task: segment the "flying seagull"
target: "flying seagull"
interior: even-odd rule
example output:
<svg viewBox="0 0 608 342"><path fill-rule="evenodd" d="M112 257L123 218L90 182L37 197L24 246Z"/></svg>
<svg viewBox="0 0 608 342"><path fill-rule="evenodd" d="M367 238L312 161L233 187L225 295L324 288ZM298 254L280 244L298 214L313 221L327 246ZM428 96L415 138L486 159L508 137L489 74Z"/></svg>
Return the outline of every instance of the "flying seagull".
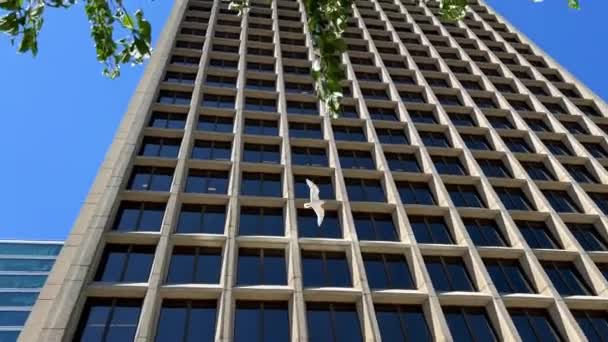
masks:
<svg viewBox="0 0 608 342"><path fill-rule="evenodd" d="M325 201L319 199L319 195L320 191L317 185L308 179L305 180L307 184L310 189L310 202L304 204L304 208L312 208L317 216L317 223L320 227L324 217L324 211L323 206Z"/></svg>

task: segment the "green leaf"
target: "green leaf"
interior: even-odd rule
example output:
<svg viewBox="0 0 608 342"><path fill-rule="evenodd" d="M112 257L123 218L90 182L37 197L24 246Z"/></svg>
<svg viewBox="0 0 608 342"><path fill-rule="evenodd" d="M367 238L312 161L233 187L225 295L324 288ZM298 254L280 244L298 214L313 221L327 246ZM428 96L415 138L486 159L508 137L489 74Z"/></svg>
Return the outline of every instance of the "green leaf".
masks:
<svg viewBox="0 0 608 342"><path fill-rule="evenodd" d="M20 53L24 53L28 51L31 51L34 56L38 53L36 31L32 28L28 28L24 30L22 39L20 44L18 48L18 52Z"/></svg>
<svg viewBox="0 0 608 342"><path fill-rule="evenodd" d="M579 0L568 0L568 7L572 9L580 9L580 7Z"/></svg>

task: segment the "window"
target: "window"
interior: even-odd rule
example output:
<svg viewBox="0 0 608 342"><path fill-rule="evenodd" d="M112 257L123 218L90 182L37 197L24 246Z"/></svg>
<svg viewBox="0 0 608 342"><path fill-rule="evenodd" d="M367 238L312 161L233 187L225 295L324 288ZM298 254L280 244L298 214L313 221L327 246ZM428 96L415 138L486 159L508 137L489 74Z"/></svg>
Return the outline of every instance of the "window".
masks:
<svg viewBox="0 0 608 342"><path fill-rule="evenodd" d="M123 232L138 231L160 231L165 209L165 203L147 202L135 202L125 201L121 203L117 213L115 222L112 229Z"/></svg>
<svg viewBox="0 0 608 342"><path fill-rule="evenodd" d="M570 133L575 134L588 134L587 130L586 129L582 127L580 123L575 121L561 121L562 124Z"/></svg>
<svg viewBox="0 0 608 342"><path fill-rule="evenodd" d="M236 69L239 63L235 60L228 60L212 59L214 58L210 59L209 65L214 67L223 68ZM199 62L195 63L198 64L198 63Z"/></svg>
<svg viewBox="0 0 608 342"><path fill-rule="evenodd" d="M484 203L482 199L473 185L453 184L447 184L446 187L453 202L456 206L463 207L478 207L482 208L485 207Z"/></svg>
<svg viewBox="0 0 608 342"><path fill-rule="evenodd" d="M604 214L608 214L608 194L604 193L589 192L587 193L590 197Z"/></svg>
<svg viewBox="0 0 608 342"><path fill-rule="evenodd" d="M547 132L551 130L549 128L543 119L525 118L524 119L528 125L533 131L542 132Z"/></svg>
<svg viewBox="0 0 608 342"><path fill-rule="evenodd" d="M497 106L492 98L478 97L473 97L474 102L476 103L479 108L486 109L493 108L497 108Z"/></svg>
<svg viewBox="0 0 608 342"><path fill-rule="evenodd" d="M308 251L304 250L301 254L302 258L303 278L303 285L306 287L351 287L352 283L351 276L347 260L345 254L340 252L316 251Z"/></svg>
<svg viewBox="0 0 608 342"><path fill-rule="evenodd" d="M40 289L44 286L47 276L45 275L13 275L15 274L1 275L0 273L0 288L7 289Z"/></svg>
<svg viewBox="0 0 608 342"><path fill-rule="evenodd" d="M197 126L197 130L220 132L232 133L233 129L233 119L229 117L224 117L208 116L202 115L199 119Z"/></svg>
<svg viewBox="0 0 608 342"><path fill-rule="evenodd" d="M316 102L307 102L291 101L287 100L287 113L291 114L312 115L318 115L318 110Z"/></svg>
<svg viewBox="0 0 608 342"><path fill-rule="evenodd" d="M133 170L126 189L132 190L147 191L169 191L173 176L173 169L168 168L135 166Z"/></svg>
<svg viewBox="0 0 608 342"><path fill-rule="evenodd" d="M234 88L236 87L237 79L236 77L224 76L212 75L208 75L205 81L206 85L220 87Z"/></svg>
<svg viewBox="0 0 608 342"><path fill-rule="evenodd" d="M276 103L276 99L271 99L253 98L247 97L245 101L244 109L252 111L273 112L277 112Z"/></svg>
<svg viewBox="0 0 608 342"><path fill-rule="evenodd" d="M245 143L243 149L243 161L247 162L258 163L271 163L276 164L280 163L280 150L279 146L275 145L261 144L255 144Z"/></svg>
<svg viewBox="0 0 608 342"><path fill-rule="evenodd" d="M29 311L9 311L1 310L2 315L0 317L0 325L2 328L9 327L20 327L24 326L28 316L29 316ZM2 330L0 333L0 338L4 341L16 341L19 331L14 331L15 335L13 338L4 337L9 335L3 335L3 333L13 333L13 331Z"/></svg>
<svg viewBox="0 0 608 342"><path fill-rule="evenodd" d="M201 170L191 169L188 174L185 187L185 192L198 193L226 194L228 185L228 172L224 171Z"/></svg>
<svg viewBox="0 0 608 342"><path fill-rule="evenodd" d="M404 153L396 153L386 152L385 155L390 168L392 171L415 172L421 172L416 156L414 154Z"/></svg>
<svg viewBox="0 0 608 342"><path fill-rule="evenodd" d="M314 90L312 85L309 83L287 82L285 82L285 88L287 93L306 94L313 94Z"/></svg>
<svg viewBox="0 0 608 342"><path fill-rule="evenodd" d="M485 137L484 135L470 134L460 134L460 135L463 140L465 144L469 149L478 150L490 150L492 149L489 143Z"/></svg>
<svg viewBox="0 0 608 342"><path fill-rule="evenodd" d="M73 341L96 342L131 341L135 339L135 335L141 309L142 301L134 299L89 298L86 303Z"/></svg>
<svg viewBox="0 0 608 342"><path fill-rule="evenodd" d="M593 295L593 292L576 268L573 263L569 262L553 261L541 261L542 266L557 290L562 296L579 295Z"/></svg>
<svg viewBox="0 0 608 342"><path fill-rule="evenodd" d="M389 100L389 98L386 92L386 89L365 88L361 88L361 92L364 98L366 99L385 100Z"/></svg>
<svg viewBox="0 0 608 342"><path fill-rule="evenodd" d="M508 99L509 104L516 110L519 111L531 111L532 109L528 103L528 102L520 100L518 100Z"/></svg>
<svg viewBox="0 0 608 342"><path fill-rule="evenodd" d="M383 341L424 341L429 342L433 340L432 334L431 334L421 306L405 305L375 304L375 310L381 337Z"/></svg>
<svg viewBox="0 0 608 342"><path fill-rule="evenodd" d="M235 100L234 96L223 95L207 94L203 94L202 107L223 108L234 109Z"/></svg>
<svg viewBox="0 0 608 342"><path fill-rule="evenodd" d="M362 141L368 141L361 127L355 126L341 126L333 125L333 129L335 140Z"/></svg>
<svg viewBox="0 0 608 342"><path fill-rule="evenodd" d="M247 62L247 69L248 71L259 72L274 72L274 64L263 63L251 62Z"/></svg>
<svg viewBox="0 0 608 342"><path fill-rule="evenodd" d="M513 137L502 137L503 141L512 152L531 153L532 151L531 149L523 138Z"/></svg>
<svg viewBox="0 0 608 342"><path fill-rule="evenodd" d="M441 147L450 147L450 144L444 133L440 132L422 131L419 134L423 142L426 146Z"/></svg>
<svg viewBox="0 0 608 342"><path fill-rule="evenodd" d="M108 245L106 246L95 277L95 281L110 282L147 282L150 274L155 248L154 246L134 245Z"/></svg>
<svg viewBox="0 0 608 342"><path fill-rule="evenodd" d="M321 130L321 125L316 123L311 123L289 122L289 133L290 137L295 138L302 138L319 139L323 139L323 134Z"/></svg>
<svg viewBox="0 0 608 342"><path fill-rule="evenodd" d="M375 169L374 161L369 151L357 150L339 150L339 157L340 163L343 168L366 169Z"/></svg>
<svg viewBox="0 0 608 342"><path fill-rule="evenodd" d="M302 238L329 238L342 239L342 233L340 220L336 211L325 210L325 216L320 227L317 224L317 215L310 209L298 209L297 214L298 236Z"/></svg>
<svg viewBox="0 0 608 342"><path fill-rule="evenodd" d="M164 82L176 83L183 84L194 84L194 82L196 78L196 74L194 73L171 72L170 72L167 72L165 75Z"/></svg>
<svg viewBox="0 0 608 342"><path fill-rule="evenodd" d="M240 208L239 231L239 235L259 235L282 236L284 235L284 226L283 209L274 207L255 207L245 206Z"/></svg>
<svg viewBox="0 0 608 342"><path fill-rule="evenodd" d="M484 259L484 263L491 277L492 281L499 293L533 293L534 290L517 260L510 259L488 259Z"/></svg>
<svg viewBox="0 0 608 342"><path fill-rule="evenodd" d="M450 244L454 243L448 228L445 223L443 217L431 216L410 216L409 221L415 236L418 243Z"/></svg>
<svg viewBox="0 0 608 342"><path fill-rule="evenodd" d="M281 174L258 173L248 172L243 172L242 178L241 191L242 195L261 196L265 196L282 197Z"/></svg>
<svg viewBox="0 0 608 342"><path fill-rule="evenodd" d="M236 306L234 324L234 342L253 342L276 341L290 341L290 331L288 306L286 302L270 301L264 302L242 301L237 301Z"/></svg>
<svg viewBox="0 0 608 342"><path fill-rule="evenodd" d="M485 116L495 129L511 129L515 127L513 125L506 116L489 116Z"/></svg>
<svg viewBox="0 0 608 342"><path fill-rule="evenodd" d="M394 121L398 121L398 117L396 112L395 112L394 108L369 107L368 108L368 112L370 116L373 120L381 120Z"/></svg>
<svg viewBox="0 0 608 342"><path fill-rule="evenodd" d="M25 255L30 256L34 255L49 256L55 256L59 254L63 245L64 244L50 244L28 243L20 243L4 242L0 242L0 255Z"/></svg>
<svg viewBox="0 0 608 342"><path fill-rule="evenodd" d="M564 340L560 335L556 327L555 327L546 310L538 309L509 309L509 313L513 321L522 340L523 341L536 341L540 342L557 341L562 341Z"/></svg>
<svg viewBox="0 0 608 342"><path fill-rule="evenodd" d="M577 240L586 251L604 251L608 248L605 240L593 224L579 224L569 223L567 225L570 230Z"/></svg>
<svg viewBox="0 0 608 342"><path fill-rule="evenodd" d="M466 173L465 169L458 157L440 156L432 156L433 162L439 174L443 174L460 175L465 175Z"/></svg>
<svg viewBox="0 0 608 342"><path fill-rule="evenodd" d="M254 285L287 285L287 276L285 254L283 250L273 249L254 249L243 248L239 249L237 273L237 285L241 286Z"/></svg>
<svg viewBox="0 0 608 342"><path fill-rule="evenodd" d="M437 120L433 112L429 111L413 110L408 110L408 112L410 116L412 121L416 123L425 123L432 124L437 123Z"/></svg>
<svg viewBox="0 0 608 342"><path fill-rule="evenodd" d="M359 318L355 304L337 303L316 303L308 302L306 305L306 315L309 341L340 342L362 342L363 340Z"/></svg>
<svg viewBox="0 0 608 342"><path fill-rule="evenodd" d="M392 216L389 214L374 213L358 212L354 212L353 215L355 227L359 240L375 240L394 241L398 241L399 237L393 222Z"/></svg>
<svg viewBox="0 0 608 342"><path fill-rule="evenodd" d="M583 212L580 208L572 199L569 195L567 191L553 190L541 190L554 209L559 212Z"/></svg>
<svg viewBox="0 0 608 342"><path fill-rule="evenodd" d="M45 259L33 259L11 258L0 258L0 272L8 271L29 272L47 272L51 270L55 260ZM1 322L0 326L3 325ZM0 320L2 319L0 316Z"/></svg>
<svg viewBox="0 0 608 342"><path fill-rule="evenodd" d="M376 131L380 142L384 144L409 144L407 137L404 130L402 129L377 128Z"/></svg>
<svg viewBox="0 0 608 342"><path fill-rule="evenodd" d="M217 309L216 309L217 304L215 301L187 300L164 300L161 308L155 342L168 342L179 341L183 342L212 341L215 337L215 332Z"/></svg>
<svg viewBox="0 0 608 342"><path fill-rule="evenodd" d="M157 102L162 104L177 105L189 105L191 98L191 93L189 92L177 91L161 90L158 95Z"/></svg>
<svg viewBox="0 0 608 342"><path fill-rule="evenodd" d="M209 141L197 140L194 144L192 150L192 159L211 160L230 160L231 156L231 142L223 141Z"/></svg>
<svg viewBox="0 0 608 342"><path fill-rule="evenodd" d="M589 341L604 341L607 335L606 335L608 327L608 319L606 315L605 311L592 311L572 310L572 313L579 325L582 330Z"/></svg>
<svg viewBox="0 0 608 342"><path fill-rule="evenodd" d="M395 182L401 198L401 199L404 204L410 204L431 205L435 204L434 198L432 193L427 183L416 182L402 181Z"/></svg>
<svg viewBox="0 0 608 342"><path fill-rule="evenodd" d="M424 97L422 93L405 91L400 91L399 93L402 101L405 103L425 103L425 101Z"/></svg>
<svg viewBox="0 0 608 342"><path fill-rule="evenodd" d="M545 167L544 163L540 162L520 162L521 166L525 169L530 177L535 180L555 180L555 179L551 172Z"/></svg>
<svg viewBox="0 0 608 342"><path fill-rule="evenodd" d="M578 108L585 114L589 116L595 117L599 117L603 116L599 113L594 105L577 105Z"/></svg>
<svg viewBox="0 0 608 342"><path fill-rule="evenodd" d="M319 166L327 166L328 162L326 154L326 150L323 148L293 146L291 146L292 154L292 163L296 165Z"/></svg>
<svg viewBox="0 0 608 342"><path fill-rule="evenodd" d="M494 341L498 341L496 335L484 308L479 307L444 307L443 310L454 342L465 342L474 341L479 342Z"/></svg>
<svg viewBox="0 0 608 342"><path fill-rule="evenodd" d="M543 141L545 145L553 154L558 155L572 155L570 151L566 145L562 142L558 140L543 140Z"/></svg>
<svg viewBox="0 0 608 342"><path fill-rule="evenodd" d="M530 246L532 248L557 249L561 248L544 222L538 221L515 221L516 225L520 230L526 241Z"/></svg>
<svg viewBox="0 0 608 342"><path fill-rule="evenodd" d="M370 288L375 289L412 289L414 286L407 262L404 256L400 254L389 254L367 253L362 254L367 278Z"/></svg>
<svg viewBox="0 0 608 342"><path fill-rule="evenodd" d="M577 182L584 183L598 183L597 178L589 171L585 165L573 164L564 164L564 167L571 175Z"/></svg>
<svg viewBox="0 0 608 342"><path fill-rule="evenodd" d="M318 187L320 191L319 196L322 199L335 199L332 181L331 177L315 176L310 176L294 175L294 183L295 187L294 190L296 198L303 198L308 199L310 196L310 188L306 182L306 178L310 180Z"/></svg>
<svg viewBox="0 0 608 342"><path fill-rule="evenodd" d="M176 229L176 233L193 233L216 234L223 234L226 220L226 206L217 205L183 204L179 216L178 223Z"/></svg>
<svg viewBox="0 0 608 342"><path fill-rule="evenodd" d="M448 113L450 119L455 126L475 126L475 122L474 122L472 117L468 114L456 113Z"/></svg>
<svg viewBox="0 0 608 342"><path fill-rule="evenodd" d="M261 135L272 136L278 136L278 124L276 120L267 120L249 119L245 119L244 133L247 134Z"/></svg>
<svg viewBox="0 0 608 342"><path fill-rule="evenodd" d="M430 256L424 257L425 263L435 289L442 292L449 291L476 291L475 287L471 280L461 257Z"/></svg>
<svg viewBox="0 0 608 342"><path fill-rule="evenodd" d="M152 112L150 120L148 126L150 127L168 129L184 129L185 125L186 114L176 113Z"/></svg>
<svg viewBox="0 0 608 342"><path fill-rule="evenodd" d="M535 206L529 201L522 189L518 188L504 187L496 187L495 185L494 189L504 205L507 210L536 210Z"/></svg>
<svg viewBox="0 0 608 342"><path fill-rule="evenodd" d="M18 291L20 292L6 292L0 293L0 305L5 306L33 306L35 303L39 293L38 291L32 292L22 292L23 290Z"/></svg>
<svg viewBox="0 0 608 342"><path fill-rule="evenodd" d="M166 281L169 284L188 284L192 283L213 284L219 284L222 262L222 252L220 248L202 247L176 246L173 249Z"/></svg>
<svg viewBox="0 0 608 342"><path fill-rule="evenodd" d="M348 196L351 201L360 201L381 202L385 202L386 200L382 186L379 180L371 179L345 178Z"/></svg>
<svg viewBox="0 0 608 342"><path fill-rule="evenodd" d="M478 246L506 246L505 240L502 235L499 228L494 220L471 218L464 218L463 222L474 244Z"/></svg>
<svg viewBox="0 0 608 342"><path fill-rule="evenodd" d="M504 164L501 159L480 159L482 158L476 160L484 173L487 177L493 177L510 178L512 177L510 172Z"/></svg>

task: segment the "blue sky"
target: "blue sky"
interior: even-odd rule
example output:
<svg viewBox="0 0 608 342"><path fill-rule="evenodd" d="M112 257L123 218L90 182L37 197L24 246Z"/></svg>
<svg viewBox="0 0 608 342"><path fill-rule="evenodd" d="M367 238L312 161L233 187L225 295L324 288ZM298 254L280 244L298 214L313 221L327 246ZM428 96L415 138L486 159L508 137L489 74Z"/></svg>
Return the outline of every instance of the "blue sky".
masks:
<svg viewBox="0 0 608 342"><path fill-rule="evenodd" d="M0 98L2 125L0 144L2 148L2 166L0 170L0 187L3 191L0 201L0 238L45 239L64 239L69 232L117 127L131 95L143 71L142 67L126 67L120 79L112 81L101 76L101 67L96 61L82 7L78 6L71 10L49 10L40 42L40 52L36 58L16 54L5 37L0 37ZM534 3L530 0L487 0L490 4L600 96L608 99L608 65L604 62L608 49L605 38L608 34L608 25L603 25L604 13L608 13L608 1L596 0L581 0L582 9L578 11L567 10L566 0L546 0L542 3ZM135 0L128 3L131 8L143 8L154 29L153 39L156 40L173 3L166 0L145 1Z"/></svg>

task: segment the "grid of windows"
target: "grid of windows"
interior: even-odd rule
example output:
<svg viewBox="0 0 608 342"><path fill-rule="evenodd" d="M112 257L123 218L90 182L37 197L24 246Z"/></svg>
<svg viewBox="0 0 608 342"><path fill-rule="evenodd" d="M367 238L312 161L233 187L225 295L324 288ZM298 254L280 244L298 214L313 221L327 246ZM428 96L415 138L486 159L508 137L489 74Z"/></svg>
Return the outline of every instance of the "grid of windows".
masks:
<svg viewBox="0 0 608 342"><path fill-rule="evenodd" d="M80 316L75 339L106 340L114 334L135 334L143 296L155 308L141 312L156 335L137 337L188 341L205 339L276 340L302 339L327 341L388 340L431 340L482 341L528 339L528 334L559 337L545 312L521 311L503 297L511 293L536 293L536 285L543 283L565 296L602 294L594 278L607 269L598 252L589 254L600 270L587 263L566 263L555 253L538 249L566 249L572 254L606 250L606 229L601 215L608 211L605 183L606 147L605 106L592 98L567 76L482 4L472 1L465 19L456 23L442 21L438 2L358 0L344 35L348 48L346 63L352 77L344 82L343 118L329 119L315 97L310 73L313 55L300 1L279 0L271 4L253 0L245 20L231 12L226 3L190 0L161 81L150 101L144 129L129 142L136 150L119 161L128 169L126 177L107 177L121 182L116 201L100 208L95 220L113 220L107 224L92 223L108 234L107 254L99 246L98 261L88 260L99 271L96 286L113 291L123 282L137 282L138 289L120 288L122 299L89 299ZM318 184L326 208L324 222L319 228L314 213L302 206L309 196L306 178ZM578 324L589 335L588 321L559 317L566 328ZM0 261L0 285L17 281L1 272L12 264ZM471 308L472 291L491 304ZM532 296L519 299L517 303L538 307L541 300ZM511 319L518 331L508 331L496 321ZM386 305L398 291L411 291L397 303ZM440 316L446 318L448 330L435 323ZM539 319L538 327L526 326L522 321ZM124 319L113 314L132 307ZM193 290L202 297L187 298ZM370 288L374 296L362 298ZM571 181L586 184L573 188ZM154 245L167 249L156 253ZM139 257L142 246L149 249Z"/></svg>

